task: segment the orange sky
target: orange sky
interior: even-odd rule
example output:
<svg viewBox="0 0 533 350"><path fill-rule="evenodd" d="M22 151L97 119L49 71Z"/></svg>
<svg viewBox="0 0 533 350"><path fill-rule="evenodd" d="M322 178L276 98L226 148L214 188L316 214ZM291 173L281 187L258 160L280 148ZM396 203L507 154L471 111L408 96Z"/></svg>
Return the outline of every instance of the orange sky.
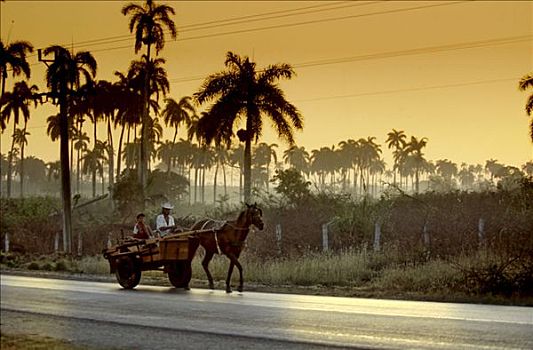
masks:
<svg viewBox="0 0 533 350"><path fill-rule="evenodd" d="M297 77L281 84L287 96L301 111L304 117L304 131L296 134L297 143L311 149L333 145L342 140L373 136L383 145L385 161L391 165L391 154L384 144L387 134L392 128L404 130L407 134L430 139L424 154L431 160L447 158L456 162L483 163L490 157L506 164L519 165L533 158L533 148L527 134L529 119L523 110L527 94L517 90L518 78L533 71L533 2L524 1L454 2L307 2L303 1L285 2L164 1L175 8L179 40L168 42L161 54L167 61L168 76L171 83L170 96L176 99L196 92L204 77L222 69L227 50L253 57L260 67L273 63L282 62L294 64ZM75 49L91 51L99 63L97 78L113 80L113 71L126 71L130 61L136 58L127 26L128 21L119 11L126 2L118 1L8 1L0 3L2 41L28 40L38 49L53 44L65 44ZM45 117L58 112L56 106L44 105L33 111L29 125L30 137L27 152L49 161L58 159L59 144L51 142L45 132ZM44 65L31 56L32 82L44 90ZM257 21L258 17L247 17L245 23L221 27L220 20L273 12L268 19ZM262 141L283 145L268 128ZM2 136L2 152L10 146L11 129ZM111 37L113 42L95 45L85 41ZM217 21L212 28L200 29L195 24ZM514 42L499 45L496 39L513 38ZM422 49L422 53L408 54L412 49ZM172 137L169 129L164 137ZM14 83L10 77L8 88Z"/></svg>

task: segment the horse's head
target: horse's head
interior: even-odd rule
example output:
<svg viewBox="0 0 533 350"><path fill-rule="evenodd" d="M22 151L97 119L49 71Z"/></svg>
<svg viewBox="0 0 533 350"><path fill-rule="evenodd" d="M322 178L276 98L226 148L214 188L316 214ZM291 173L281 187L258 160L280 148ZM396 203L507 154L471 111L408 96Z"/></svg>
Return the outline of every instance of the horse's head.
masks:
<svg viewBox="0 0 533 350"><path fill-rule="evenodd" d="M264 223L262 217L262 210L258 207L256 203L252 204L253 205L246 204L247 208L246 211L248 219L249 217L249 222L255 226L260 230L263 230L264 226Z"/></svg>

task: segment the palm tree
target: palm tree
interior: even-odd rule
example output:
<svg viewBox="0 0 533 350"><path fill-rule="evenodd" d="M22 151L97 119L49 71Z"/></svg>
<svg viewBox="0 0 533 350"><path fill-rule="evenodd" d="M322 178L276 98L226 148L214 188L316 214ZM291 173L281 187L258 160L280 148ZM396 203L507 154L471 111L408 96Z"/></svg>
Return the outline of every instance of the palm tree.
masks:
<svg viewBox="0 0 533 350"><path fill-rule="evenodd" d="M467 189L471 188L475 180L474 172L473 171L474 167L473 166L469 166L465 163L461 163L461 169L458 173L458 177L460 181L463 188L463 189Z"/></svg>
<svg viewBox="0 0 533 350"><path fill-rule="evenodd" d="M347 166L349 162L350 166L351 165L353 173L353 186L355 194L357 190L357 186L358 168L360 167L361 159L361 145L359 142L352 139L348 139L347 141L343 141L339 142L340 152L340 156L345 164L343 165Z"/></svg>
<svg viewBox="0 0 533 350"><path fill-rule="evenodd" d="M48 181L51 181L52 178L56 180L60 178L61 172L61 162L59 161L53 161L55 162L50 162L46 164L48 169Z"/></svg>
<svg viewBox="0 0 533 350"><path fill-rule="evenodd" d="M174 145L171 141L167 140L167 141L160 143L158 148L157 149L157 159L161 160L166 166L167 168L167 173L170 173L171 168L172 164L172 158L174 154Z"/></svg>
<svg viewBox="0 0 533 350"><path fill-rule="evenodd" d="M419 176L420 172L423 168L425 163L427 162L421 150L427 145L427 138L423 137L422 139L418 140L416 137L412 136L410 142L405 145L406 151L411 157L413 164L415 175L415 192L419 194Z"/></svg>
<svg viewBox="0 0 533 350"><path fill-rule="evenodd" d="M39 90L36 85L29 86L23 81L15 83L12 92L4 93L0 99L0 115L2 132L4 131L12 114L14 129L13 137L15 136L15 130L20 121L21 114L24 121L24 133L30 116L29 107L32 101L36 103L35 93ZM7 194L8 198L11 196L11 184L12 158L8 158ZM13 138L11 147L11 155L14 148L15 141Z"/></svg>
<svg viewBox="0 0 533 350"><path fill-rule="evenodd" d="M122 156L123 152L122 149L124 133L125 129L128 128L128 144L129 142L129 130L133 127L141 122L141 117L143 108L143 104L141 100L141 94L137 91L133 81L133 72L126 75L116 71L115 74L119 79L120 81L114 82L117 106L117 114L114 120L115 126L121 125L121 130L117 155L117 179L121 173Z"/></svg>
<svg viewBox="0 0 533 350"><path fill-rule="evenodd" d="M165 5L157 5L153 0L146 0L143 6L141 6L131 3L123 7L121 11L123 15L130 15L129 29L131 33L135 31L135 53L138 53L142 45L146 45L147 49L145 57L145 62L151 62L151 46L155 45L156 54L163 49L165 41L164 36L164 26L168 29L173 40L177 37L177 29L172 19L170 19L170 14L174 15L175 11L172 7ZM149 112L149 102L151 94L149 90L149 83L150 77L148 73L144 75L144 81L143 96L144 105L141 128L140 181L144 189L146 185L147 175L147 166L148 156L145 143L146 131L146 125Z"/></svg>
<svg viewBox="0 0 533 350"><path fill-rule="evenodd" d="M171 127L175 129L174 135L172 143L175 144L179 126L184 123L187 124L190 122L192 116L196 115L196 111L191 101L191 97L189 96L182 97L177 103L174 99L170 98L165 99L166 106L162 113L165 125Z"/></svg>
<svg viewBox="0 0 533 350"><path fill-rule="evenodd" d="M396 184L396 169L400 168L399 162L401 158L399 155L401 154L401 150L407 145L405 140L407 136L405 134L402 130L399 131L393 128L392 131L387 134L387 138L386 142L388 143L388 149L395 147L395 163L393 168L394 172L394 178L393 182Z"/></svg>
<svg viewBox="0 0 533 350"><path fill-rule="evenodd" d="M74 141L74 148L76 149L77 153L76 177L77 193L80 193L80 163L82 155L82 152L87 152L88 146L90 139L86 132L83 132L81 128L74 133L72 137Z"/></svg>
<svg viewBox="0 0 533 350"><path fill-rule="evenodd" d="M155 94L155 100L149 99L149 107L155 110L156 115L159 111L158 101L160 96L160 92L165 96L169 90L169 83L166 71L162 66L165 62L161 57L157 59L148 61L132 61L128 72L128 76L134 89L144 91L144 85L147 84L148 97ZM146 110L146 116L141 121L141 140L140 157L139 178L141 179L141 173L146 166L145 171L149 169L149 165L151 152L154 148L150 143L150 138L149 133L151 132L150 125L154 122ZM145 152L146 158L143 166L143 152ZM142 129L145 128L144 135Z"/></svg>
<svg viewBox="0 0 533 350"><path fill-rule="evenodd" d="M88 174L92 174L92 193L93 197L96 197L96 174L98 173L102 175L102 182L103 180L103 172L104 162L106 158L105 154L106 146L102 141L96 140L96 146L92 150L88 150L82 158L83 163L82 172L87 175Z"/></svg>
<svg viewBox="0 0 533 350"><path fill-rule="evenodd" d="M436 166L437 172L447 180L451 180L452 177L457 175L458 172L457 165L447 159L443 159L445 160L439 160L436 162Z"/></svg>
<svg viewBox="0 0 533 350"><path fill-rule="evenodd" d="M368 185L370 178L370 167L373 162L380 159L381 150L381 146L374 142L375 137L367 137L367 139L362 139L362 138L358 141L360 145L360 163L361 183L362 187L367 194L369 189ZM366 182L365 179L365 173L366 175Z"/></svg>
<svg viewBox="0 0 533 350"><path fill-rule="evenodd" d="M241 57L231 52L227 52L225 65L228 70L213 74L206 79L198 92L194 95L199 104L215 100L201 124L203 134L208 141L215 138L217 134L232 135L235 124L245 115L245 129L241 129L237 133L241 142L245 142L244 159L244 200L249 202L251 195L251 140L258 140L262 133L263 125L262 115L268 116L276 127L279 137L286 140L290 146L294 144L293 129L303 129L301 114L295 106L286 100L283 90L278 86L277 81L282 78L291 79L295 72L289 64L281 64L271 65L259 72L256 68L256 64L247 57Z"/></svg>
<svg viewBox="0 0 533 350"><path fill-rule="evenodd" d="M259 143L256 147L254 151L254 159L253 163L261 167L265 166L266 170L266 185L267 193L269 190L270 166L273 160L275 165L277 162L277 155L275 149L278 145L274 143L269 145L270 144L264 143Z"/></svg>
<svg viewBox="0 0 533 350"><path fill-rule="evenodd" d="M491 159L490 159L486 161L485 170L487 170L490 174L490 181L493 182L494 177L503 166L504 165L499 164L497 160Z"/></svg>
<svg viewBox="0 0 533 350"><path fill-rule="evenodd" d="M310 155L303 146L299 147L295 145L285 150L283 156L284 162L297 170L302 173L308 174L309 170Z"/></svg>
<svg viewBox="0 0 533 350"><path fill-rule="evenodd" d="M28 41L17 41L8 45L0 41L0 73L2 81L1 86L1 96L3 96L5 92L5 84L8 74L7 75L8 69L12 70L13 77L23 74L29 79L31 74L30 66L27 61L26 54L33 52L33 47Z"/></svg>
<svg viewBox="0 0 533 350"><path fill-rule="evenodd" d="M69 253L72 251L71 243L72 239L71 230L71 191L69 157L69 114L69 107L72 96L79 87L83 77L86 82L94 78L97 66L96 61L90 53L85 51L72 54L66 49L60 46L55 45L49 47L44 50L44 56L54 53L54 60L48 67L46 75L47 86L50 90L50 95L58 100L60 108L59 116L60 139L61 182L62 188L63 216L63 239L65 252Z"/></svg>
<svg viewBox="0 0 533 350"><path fill-rule="evenodd" d="M239 146L234 148L230 149L229 159L229 163L232 168L238 168L239 174L239 200L242 200L243 192L243 180L244 172L243 174L244 164L244 147L241 143ZM233 172L230 173L230 179L233 179Z"/></svg>
<svg viewBox="0 0 533 350"><path fill-rule="evenodd" d="M533 88L533 73L529 74L528 74L521 78L519 82L519 88L522 92L529 88ZM527 115L530 116L533 110L533 94L531 94L528 98L525 108ZM530 123L530 137L533 142L533 118Z"/></svg>
<svg viewBox="0 0 533 350"><path fill-rule="evenodd" d="M219 165L222 169L223 174L224 192L224 196L227 196L227 188L226 175L225 166L229 161L229 153L227 148L219 144L215 145L214 152L215 171L214 176L213 201L216 202L217 196L217 180Z"/></svg>
<svg viewBox="0 0 533 350"><path fill-rule="evenodd" d="M20 165L18 170L20 178L20 196L22 199L24 192L24 148L28 143L27 136L31 134L26 131L26 124L25 127L22 129L17 128L13 135L13 142L19 146L21 151L21 155L19 163Z"/></svg>
<svg viewBox="0 0 533 350"><path fill-rule="evenodd" d="M165 99L166 106L162 113L163 119L166 126L173 127L175 131L173 139L171 144L175 145L179 126L184 123L188 125L192 116L196 115L195 109L191 102L191 97L186 96L181 98L179 102L176 102L174 99L170 98ZM167 172L170 172L170 168L171 158L167 160L168 164ZM169 152L167 156L172 157L172 152Z"/></svg>
<svg viewBox="0 0 533 350"><path fill-rule="evenodd" d="M331 161L335 158L334 147L331 148L327 147L322 147L318 150L312 150L310 160L311 158L310 170L317 175L319 180L318 182L323 189L326 185L326 178L328 174L332 174L335 169ZM333 183L330 184L333 185Z"/></svg>

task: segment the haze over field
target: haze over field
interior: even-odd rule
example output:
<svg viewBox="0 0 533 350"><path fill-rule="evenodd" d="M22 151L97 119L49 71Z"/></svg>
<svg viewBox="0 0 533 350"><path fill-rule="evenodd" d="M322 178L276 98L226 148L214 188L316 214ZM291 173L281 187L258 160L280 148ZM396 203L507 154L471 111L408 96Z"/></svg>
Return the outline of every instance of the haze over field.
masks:
<svg viewBox="0 0 533 350"><path fill-rule="evenodd" d="M389 166L393 164L391 152L386 150L385 139L392 128L405 131L408 136L427 137L426 158L432 160L447 158L459 163L483 164L488 159L496 159L502 163L519 166L532 159L532 146L528 136L528 119L524 110L527 94L518 90L518 79L533 70L533 3L529 2L266 2L190 2L164 1L176 10L175 22L178 28L178 40L168 41L160 55L165 58L170 84L170 97L177 99L196 92L205 77L222 69L226 51L252 57L260 67L279 62L293 64L297 77L281 83L288 100L298 107L304 117L304 130L295 134L297 144L309 150L337 144L341 140L375 136L384 149L384 158ZM128 32L128 19L119 12L126 1L8 1L1 3L1 37L4 42L27 40L39 49L54 44L63 44L76 51L87 50L92 52L98 63L97 79L114 80L114 71L126 71L130 61L139 57L133 53L133 35ZM45 103L33 111L28 127L30 134L26 153L49 161L59 159L59 144L51 142L45 131L46 117L57 113L57 107ZM45 65L38 62L35 52L29 59L32 71L31 82L46 90L44 79ZM262 141L283 145L267 125ZM2 153L10 147L10 132L2 135ZM164 139L172 138L172 129L164 129ZM9 77L6 89L11 89L15 79ZM222 19L239 18L230 25ZM105 125L101 124L99 134L105 136Z"/></svg>

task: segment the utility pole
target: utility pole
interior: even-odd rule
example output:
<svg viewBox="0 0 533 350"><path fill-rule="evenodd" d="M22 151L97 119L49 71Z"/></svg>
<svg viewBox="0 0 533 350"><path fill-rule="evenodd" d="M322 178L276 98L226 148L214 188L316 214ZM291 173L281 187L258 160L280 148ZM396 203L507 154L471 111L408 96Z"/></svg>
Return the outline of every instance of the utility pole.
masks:
<svg viewBox="0 0 533 350"><path fill-rule="evenodd" d="M70 168L69 161L69 138L67 106L68 102L68 95L67 82L63 80L60 84L58 95L54 91L42 94L53 99L57 98L60 108L60 152L61 174L61 188L62 196L63 218L63 249L65 253L72 253L72 245L71 194ZM54 51L54 59L43 59L41 49L38 49L38 60L44 63L48 68L50 63L55 63L58 58Z"/></svg>

